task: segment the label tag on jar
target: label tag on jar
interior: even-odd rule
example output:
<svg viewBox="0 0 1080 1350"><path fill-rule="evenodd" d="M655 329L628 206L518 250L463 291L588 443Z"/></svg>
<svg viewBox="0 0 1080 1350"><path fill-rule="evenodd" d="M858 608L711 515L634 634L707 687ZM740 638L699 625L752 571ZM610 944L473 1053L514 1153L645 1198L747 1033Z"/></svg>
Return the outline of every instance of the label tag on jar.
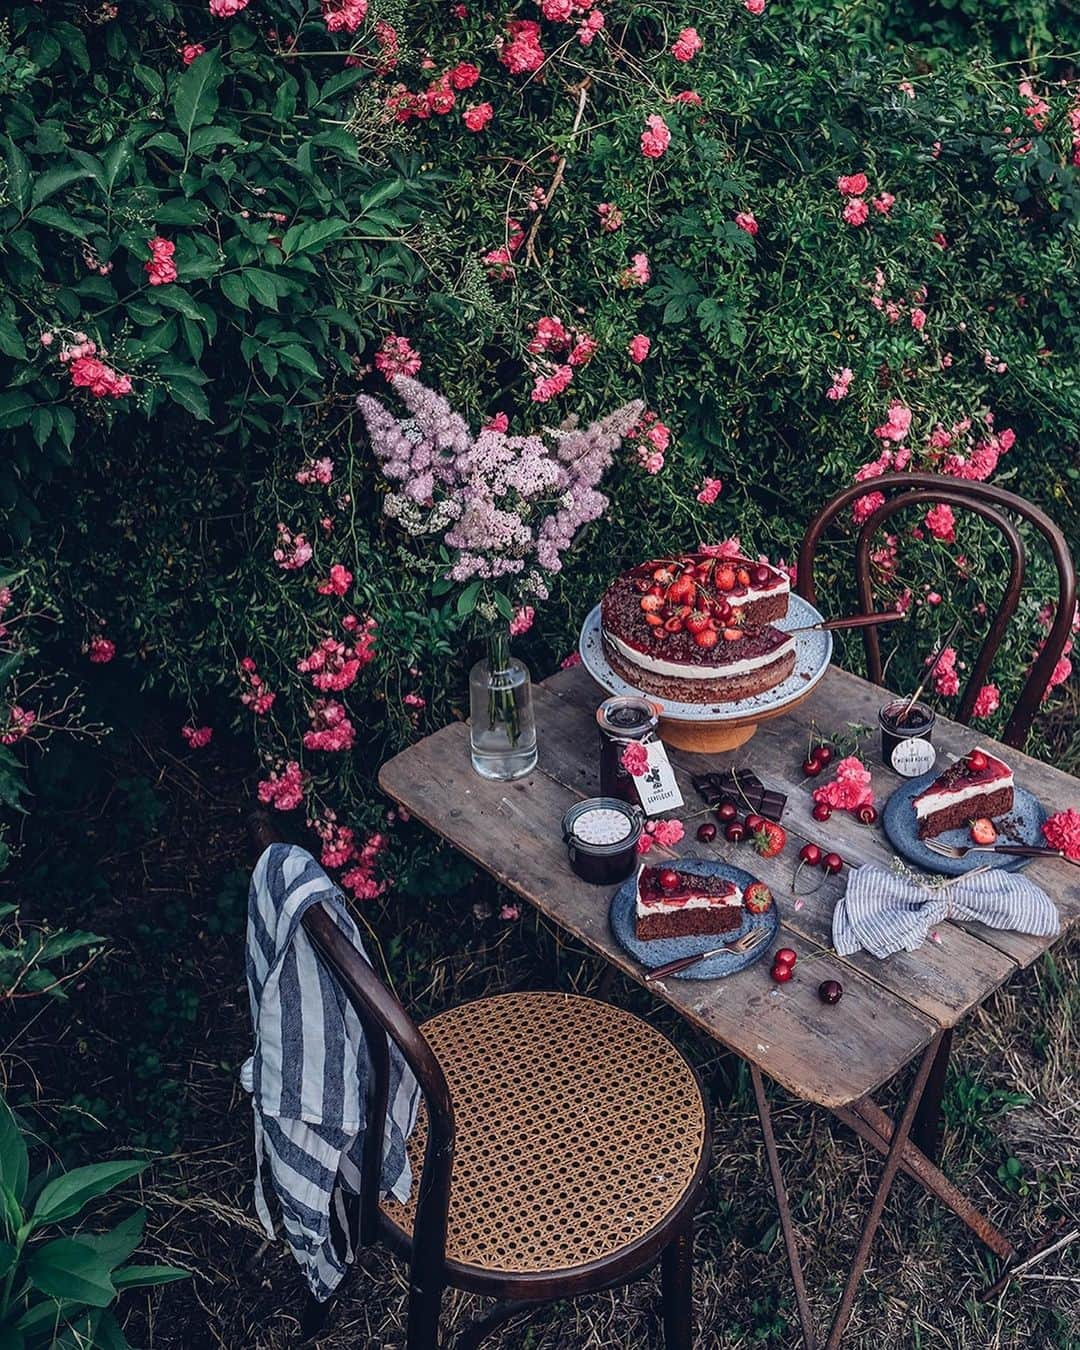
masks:
<svg viewBox="0 0 1080 1350"><path fill-rule="evenodd" d="M919 737L914 737L899 741L892 753L891 759L893 768L904 777L911 778L917 777L929 771L935 763L936 751L931 742Z"/></svg>
<svg viewBox="0 0 1080 1350"><path fill-rule="evenodd" d="M682 806L684 801L678 786L663 743L655 738L644 743L648 759L648 767L643 775L635 776L633 780L641 805L647 816L658 815Z"/></svg>

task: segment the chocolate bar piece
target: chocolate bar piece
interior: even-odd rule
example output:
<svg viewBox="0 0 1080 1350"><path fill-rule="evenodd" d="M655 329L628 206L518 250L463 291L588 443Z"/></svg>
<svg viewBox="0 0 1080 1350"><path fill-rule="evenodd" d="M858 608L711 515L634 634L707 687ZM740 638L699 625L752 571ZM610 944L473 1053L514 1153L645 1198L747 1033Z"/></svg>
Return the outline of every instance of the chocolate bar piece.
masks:
<svg viewBox="0 0 1080 1350"><path fill-rule="evenodd" d="M776 822L780 821L787 802L786 795L775 790L765 788L760 778L749 769L695 775L692 780L695 788L708 804L715 807L729 801L741 811L756 813Z"/></svg>

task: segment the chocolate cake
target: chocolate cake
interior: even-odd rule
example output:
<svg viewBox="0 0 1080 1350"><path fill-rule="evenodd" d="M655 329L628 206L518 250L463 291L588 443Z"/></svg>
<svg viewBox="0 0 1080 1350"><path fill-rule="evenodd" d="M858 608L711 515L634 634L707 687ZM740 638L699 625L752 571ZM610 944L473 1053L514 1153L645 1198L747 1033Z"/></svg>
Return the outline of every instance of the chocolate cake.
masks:
<svg viewBox="0 0 1080 1350"><path fill-rule="evenodd" d="M985 817L991 819L1008 813L1014 805L1014 781L1011 769L1002 761L984 750L976 749L949 767L927 788L912 800L918 824L919 839L936 837L948 830L967 826L971 820Z"/></svg>
<svg viewBox="0 0 1080 1350"><path fill-rule="evenodd" d="M766 564L691 553L677 559L657 559L629 570L608 587L601 604L601 625L604 650L612 669L636 687L662 698L696 703L731 702L748 698L781 684L794 671L795 639L772 626L772 620L786 616L790 591L788 576Z"/></svg>
<svg viewBox="0 0 1080 1350"><path fill-rule="evenodd" d="M738 930L743 922L743 892L732 882L715 875L699 875L681 871L675 866L643 866L639 869L636 911L636 934L639 940L707 935L720 935Z"/></svg>

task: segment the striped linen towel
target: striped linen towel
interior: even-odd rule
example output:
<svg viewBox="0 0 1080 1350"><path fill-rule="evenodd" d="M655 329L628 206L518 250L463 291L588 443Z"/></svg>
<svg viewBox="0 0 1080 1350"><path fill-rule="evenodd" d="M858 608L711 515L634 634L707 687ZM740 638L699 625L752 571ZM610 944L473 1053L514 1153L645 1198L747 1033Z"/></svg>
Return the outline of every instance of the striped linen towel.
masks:
<svg viewBox="0 0 1080 1350"><path fill-rule="evenodd" d="M931 927L949 919L980 922L994 928L1013 930L1039 936L1052 936L1060 930L1056 907L1043 890L1020 874L996 868L960 877L934 888L877 865L867 865L855 869L849 876L845 896L837 903L833 915L833 944L838 954L846 956L863 949L882 959L900 950L913 951L923 944Z"/></svg>
<svg viewBox="0 0 1080 1350"><path fill-rule="evenodd" d="M246 954L246 970L256 1050L240 1071L242 1084L253 1096L256 1160L255 1199L257 1212L268 1236L276 1236L263 1187L264 1156L279 1203L287 1241L317 1299L328 1299L354 1258L357 1241L354 1218L358 1206L345 1204L345 1194L359 1195L370 1067L361 1021L336 981L319 959L299 920L310 906L320 903L367 960L356 926L340 893L310 853L296 846L275 844L266 849L256 865L250 884ZM391 1041L390 1078L382 1173L383 1193L407 1201L412 1181L405 1145L414 1123L420 1095L417 1083Z"/></svg>

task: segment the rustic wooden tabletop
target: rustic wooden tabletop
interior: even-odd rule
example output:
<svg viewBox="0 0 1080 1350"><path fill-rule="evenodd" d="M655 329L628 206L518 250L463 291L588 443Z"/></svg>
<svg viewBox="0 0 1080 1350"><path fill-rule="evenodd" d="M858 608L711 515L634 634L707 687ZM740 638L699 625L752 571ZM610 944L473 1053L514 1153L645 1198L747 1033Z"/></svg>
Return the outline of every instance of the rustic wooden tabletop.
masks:
<svg viewBox="0 0 1080 1350"><path fill-rule="evenodd" d="M863 953L843 959L831 950L831 913L845 886L844 873L830 878L796 910L791 889L794 861L802 843L810 840L856 864L890 860L893 852L879 825L865 826L840 811L822 824L811 817L813 781L801 773L811 723L830 737L853 723L876 727L883 690L833 666L809 699L789 714L764 724L744 747L722 755L698 755L668 747L684 798L685 839L673 850L654 849L652 857L683 853L724 858L752 870L774 890L781 919L779 943L799 950L798 978L779 986L769 979L767 961L719 981L670 980L649 987L703 1031L748 1060L797 1096L832 1108L865 1098L912 1059L939 1030L951 1028L1019 968L1032 962L1055 941L949 921L939 927L940 942L882 960ZM379 781L388 795L524 899L619 968L639 978L643 969L615 942L608 925L608 907L614 888L585 885L570 869L561 835L561 818L574 800L599 794L596 708L606 694L580 666L554 675L534 689L540 765L531 776L511 783L488 782L472 772L467 725L454 722L384 764ZM783 821L790 841L782 856L770 861L719 836L711 846L695 840L695 829L710 813L690 783L692 773L751 766L767 785L789 794ZM934 737L939 752L963 753L977 743L1001 752L1018 780L1052 812L1080 801L1080 781L939 715ZM1054 860L1037 859L1025 871L1056 901L1064 931L1080 919L1080 870ZM877 730L864 743L879 806L902 780L880 764ZM838 978L846 991L839 1005L825 1006L816 995L820 981Z"/></svg>

